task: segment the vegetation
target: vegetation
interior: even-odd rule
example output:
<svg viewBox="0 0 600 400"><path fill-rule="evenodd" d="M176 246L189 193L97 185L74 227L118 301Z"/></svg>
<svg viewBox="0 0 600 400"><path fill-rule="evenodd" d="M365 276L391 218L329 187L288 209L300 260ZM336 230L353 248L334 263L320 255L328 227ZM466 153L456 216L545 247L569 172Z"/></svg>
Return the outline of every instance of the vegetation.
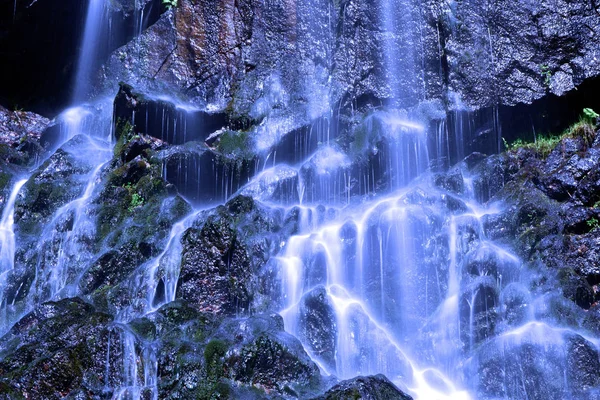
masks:
<svg viewBox="0 0 600 400"><path fill-rule="evenodd" d="M170 10L171 8L175 8L177 5L178 0L162 0L163 5L165 6L167 10Z"/></svg>
<svg viewBox="0 0 600 400"><path fill-rule="evenodd" d="M144 204L144 198L137 193L133 193L132 196L131 202L128 210L132 213L133 209Z"/></svg>
<svg viewBox="0 0 600 400"><path fill-rule="evenodd" d="M541 74L544 79L544 82L545 86L549 88L551 84L551 80L552 74L548 65L547 64L544 64L540 65Z"/></svg>
<svg viewBox="0 0 600 400"><path fill-rule="evenodd" d="M529 142L519 139L509 144L503 138L505 149L509 151L513 151L522 148L532 150L539 154L542 158L546 158L555 147L565 138L575 138L579 137L584 139L586 146L591 146L596 136L596 120L599 116L593 109L585 108L579 121L574 124L560 134L556 135L548 135L538 136L534 142Z"/></svg>
<svg viewBox="0 0 600 400"><path fill-rule="evenodd" d="M250 160L253 156L252 150L253 146L250 135L248 131L242 131L226 130L219 138L216 148L219 153L225 158L231 160Z"/></svg>
<svg viewBox="0 0 600 400"><path fill-rule="evenodd" d="M596 230L599 226L600 228L600 223L597 218L593 217L587 221L587 224L591 231L592 230Z"/></svg>
<svg viewBox="0 0 600 400"><path fill-rule="evenodd" d="M205 369L206 375L196 391L196 398L204 400L212 400L230 398L229 388L221 379L223 375L223 363L222 359L225 355L228 347L225 341L213 339L206 346L204 352L205 364Z"/></svg>

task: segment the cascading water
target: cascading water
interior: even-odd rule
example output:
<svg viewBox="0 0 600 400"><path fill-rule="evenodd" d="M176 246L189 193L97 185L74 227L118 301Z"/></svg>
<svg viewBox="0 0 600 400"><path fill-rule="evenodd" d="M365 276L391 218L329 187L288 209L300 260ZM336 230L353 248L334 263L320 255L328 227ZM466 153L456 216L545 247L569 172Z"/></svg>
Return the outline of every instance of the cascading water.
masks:
<svg viewBox="0 0 600 400"><path fill-rule="evenodd" d="M73 96L76 103L84 101L89 92L92 75L97 67L99 47L103 45L102 40L102 35L106 28L104 23L107 17L105 0L90 0L88 4L88 8L84 33L75 82L75 88Z"/></svg>
<svg viewBox="0 0 600 400"><path fill-rule="evenodd" d="M95 256L97 250L94 243L97 188L107 163L113 156L113 94L85 103L92 88L92 79L107 48L111 46L110 42L112 29L120 29L112 26L107 0L89 0L86 21L72 97L74 105L56 118L56 125L47 132L46 138L48 145L45 155L35 164L27 177L15 183L10 196L5 205L0 222L0 295L2 302L0 313L0 333L6 333L16 321L40 303L78 295L80 279ZM69 155L71 162L75 162L78 168L76 180L70 183L76 188L81 188L81 193L56 211L42 232L41 239L35 246L35 275L25 301L25 307L14 308L15 300L25 288L19 287L11 299L6 297L5 289L15 261L15 235L13 228L15 204L30 180L35 180L56 155L57 150ZM134 335L126 329L121 329L119 342L123 347L124 359L122 383L116 393L117 398L140 398L140 388L137 383L137 364ZM156 367L152 362L152 345L144 347L145 358L149 362L144 366L147 375L144 383L147 387L156 388ZM135 36L141 34L148 21L144 17L144 5L135 3ZM107 371L110 363L110 350L107 354Z"/></svg>
<svg viewBox="0 0 600 400"><path fill-rule="evenodd" d="M107 0L90 0L73 96L73 106L58 117L47 153L26 177L15 182L0 219L0 333L5 334L21 317L42 303L78 296L95 303L96 282L89 278L92 268L121 269L120 260L99 262L99 255L108 255L121 234L131 243L139 240L127 232L109 232L97 243L103 184L131 196L124 230L149 222L135 220L136 207L147 200L132 191L130 171L112 175L118 164L113 128L124 122L130 127L130 140L136 147L128 161L141 170L154 168L141 155L155 145L160 179L147 181L169 193L154 210L167 216L177 190L185 212L169 221L162 221L163 236L144 238L147 251L133 252L135 266L117 279L112 271L95 272L108 282L101 307L111 315L105 357L104 392L114 399L160 398L158 351L165 345L155 338L165 332L142 334L138 329L177 300L186 234L220 211L210 208L240 194L249 196L297 223L292 235L269 244L276 255L265 267L275 269L270 311L277 306L288 332L297 337L323 374L343 379L383 373L417 399L477 399L485 375L496 376L495 387L485 387L486 398L538 398L539 385L550 383L557 398L579 399L570 376L560 367L570 362L569 348L600 344L597 338L556 322L549 308L552 294L534 292L535 273L527 269L509 246L488 236L488 222L504 211L505 204L484 202L489 198L472 184L477 178L464 162L442 177L433 172L461 160L475 148L468 138L476 136L474 114L458 110L449 117L434 103L435 118L407 105L423 102L424 75L416 64L415 4L405 0L381 0L377 5L381 20L378 34L389 105L348 110L330 104L332 93L319 85L328 68L314 67L316 79L305 84L298 114L312 122L300 128L273 110L293 106L276 72L264 86L265 95L257 99L251 110L261 121L250 129L236 132L224 116L208 118L197 108L179 103L164 95L146 95L147 109L124 116L114 114L112 95L86 103L100 58L111 31ZM15 212L20 200L53 165L75 165L63 185L72 188L70 196L51 212L35 242L23 233L24 249L17 255ZM317 21L312 8L325 5L314 0L292 24L298 23L309 31L328 32L334 28L331 4L327 3L329 21ZM223 264L220 278L229 274L236 243L224 225L209 234L225 236L235 244L224 250L211 243L207 250ZM34 277L7 295L11 275L27 263L33 264ZM147 24L146 1L134 0L134 35L140 35ZM233 148L240 136L253 139L232 150L214 144L228 141ZM333 64L332 48L322 45L323 64ZM490 131L499 132L497 116L477 116L490 119ZM214 368L204 350L205 369ZM19 307L15 306L22 293L26 297ZM234 157L251 152L242 162ZM144 134L154 132L155 143Z"/></svg>

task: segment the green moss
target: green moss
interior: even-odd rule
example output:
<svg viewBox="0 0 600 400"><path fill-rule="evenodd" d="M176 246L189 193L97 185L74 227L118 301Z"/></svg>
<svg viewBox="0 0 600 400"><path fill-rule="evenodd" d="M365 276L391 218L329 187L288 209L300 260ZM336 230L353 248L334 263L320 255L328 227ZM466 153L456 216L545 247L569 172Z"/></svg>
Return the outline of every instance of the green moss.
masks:
<svg viewBox="0 0 600 400"><path fill-rule="evenodd" d="M9 384L0 381L0 394L6 395L7 397L5 398L9 398L14 400L18 400L25 399L25 397L11 386Z"/></svg>
<svg viewBox="0 0 600 400"><path fill-rule="evenodd" d="M129 120L123 120L119 118L116 124L116 136L118 139L113 151L113 153L116 158L120 158L127 144L135 135L134 127Z"/></svg>
<svg viewBox="0 0 600 400"><path fill-rule="evenodd" d="M6 158L10 155L11 151L10 145L2 143L1 145L0 143L0 158Z"/></svg>
<svg viewBox="0 0 600 400"><path fill-rule="evenodd" d="M213 339L207 344L205 348L204 353L205 360L207 365L213 364L214 363L226 354L228 347L226 342L217 339Z"/></svg>
<svg viewBox="0 0 600 400"><path fill-rule="evenodd" d="M540 65L540 73L541 75L544 79L544 84L548 89L551 85L551 83L552 73L549 66L547 64L544 64Z"/></svg>
<svg viewBox="0 0 600 400"><path fill-rule="evenodd" d="M133 212L134 209L143 205L145 200L144 199L144 198L137 193L133 193L131 196L131 200L128 209L129 212Z"/></svg>
<svg viewBox="0 0 600 400"><path fill-rule="evenodd" d="M0 191L6 189L9 184L11 180L11 175L7 173L3 172L0 172Z"/></svg>
<svg viewBox="0 0 600 400"><path fill-rule="evenodd" d="M156 336L156 326L149 319L145 318L140 318L133 321L129 324L133 330L135 332L142 337L148 340L153 340Z"/></svg>
<svg viewBox="0 0 600 400"><path fill-rule="evenodd" d="M600 228L600 224L597 218L593 217L592 218L587 221L586 220L587 225L590 229L590 231L592 231L598 229L599 226Z"/></svg>
<svg viewBox="0 0 600 400"><path fill-rule="evenodd" d="M177 6L178 0L162 0L163 5L165 6L167 10L171 10L169 9L174 8Z"/></svg>
<svg viewBox="0 0 600 400"><path fill-rule="evenodd" d="M249 159L253 157L251 139L248 131L239 131L227 130L220 136L217 149L226 159Z"/></svg>
<svg viewBox="0 0 600 400"><path fill-rule="evenodd" d="M596 127L590 115L597 115L590 109L584 109L584 114L579 121L572 125L562 133L557 135L553 135L539 136L535 142L529 142L519 139L509 144L503 139L506 150L510 151L514 151L521 148L535 151L541 158L546 158L555 147L565 138L582 138L587 147L591 146L596 136Z"/></svg>

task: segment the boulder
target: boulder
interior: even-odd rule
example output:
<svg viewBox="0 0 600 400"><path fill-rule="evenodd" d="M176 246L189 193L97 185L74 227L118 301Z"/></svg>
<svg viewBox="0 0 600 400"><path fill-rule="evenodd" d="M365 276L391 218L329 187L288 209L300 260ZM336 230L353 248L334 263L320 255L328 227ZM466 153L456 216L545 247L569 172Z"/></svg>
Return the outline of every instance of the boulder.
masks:
<svg viewBox="0 0 600 400"><path fill-rule="evenodd" d="M335 359L337 340L337 322L335 312L329 299L325 288L321 286L316 288L303 296L299 308L299 338L311 352L313 356L317 357L324 362L327 368L331 371L335 371L336 365Z"/></svg>
<svg viewBox="0 0 600 400"><path fill-rule="evenodd" d="M0 365L0 398L5 399L33 398L56 399L72 396L82 390L93 395L100 396L109 385L115 387L121 380L119 338L113 334L110 325L112 319L109 315L96 312L93 307L76 298L42 304L20 320L0 341L1 360Z"/></svg>
<svg viewBox="0 0 600 400"><path fill-rule="evenodd" d="M238 196L231 200L224 206L219 206L206 216L200 216L197 227L189 228L182 237L182 258L181 271L177 288L177 297L187 301L199 310L225 315L242 314L250 312L254 298L258 297L256 273L277 250L282 237L286 237L287 233L282 224L283 215L279 210L264 207L247 196Z"/></svg>
<svg viewBox="0 0 600 400"><path fill-rule="evenodd" d="M330 400L353 399L376 400L411 400L413 398L399 389L383 375L374 375L376 376L359 377L343 381L334 386L322 395L312 400Z"/></svg>

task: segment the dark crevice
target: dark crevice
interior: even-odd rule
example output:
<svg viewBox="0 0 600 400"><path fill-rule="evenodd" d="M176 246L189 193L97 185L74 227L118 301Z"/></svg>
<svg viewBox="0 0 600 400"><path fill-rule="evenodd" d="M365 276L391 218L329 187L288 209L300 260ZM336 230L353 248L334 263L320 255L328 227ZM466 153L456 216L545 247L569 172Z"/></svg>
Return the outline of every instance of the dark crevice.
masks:
<svg viewBox="0 0 600 400"><path fill-rule="evenodd" d="M85 2L78 0L66 0L58 2L46 0L39 0L26 7L18 8L13 21L13 2L3 2L0 6L0 63L4 72L0 75L0 103L10 109L26 109L51 117L57 114L69 105L73 90L73 80L77 67L87 10ZM102 62L116 49L132 39L139 23L131 10L119 11L115 9L110 15L113 29L105 46L98 50L98 65ZM144 11L144 24L151 25L157 21L164 8L160 0L153 0L146 4ZM122 27L121 31L115 32L116 27Z"/></svg>

